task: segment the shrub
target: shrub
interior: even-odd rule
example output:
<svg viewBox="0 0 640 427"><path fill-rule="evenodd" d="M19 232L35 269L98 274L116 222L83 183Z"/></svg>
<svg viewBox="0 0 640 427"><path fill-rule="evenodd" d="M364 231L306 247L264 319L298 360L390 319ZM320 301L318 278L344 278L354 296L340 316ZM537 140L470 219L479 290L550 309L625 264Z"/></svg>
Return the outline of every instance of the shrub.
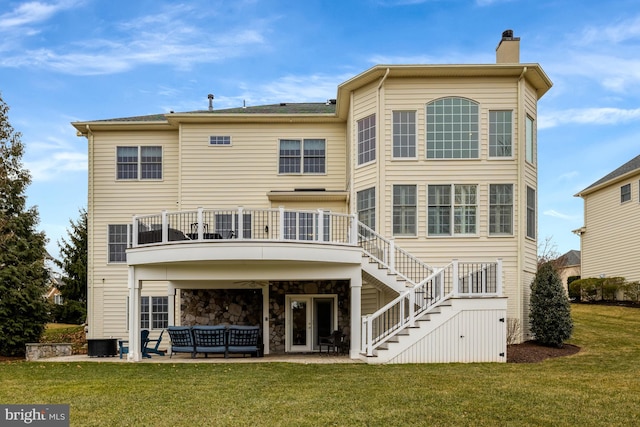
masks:
<svg viewBox="0 0 640 427"><path fill-rule="evenodd" d="M622 291L626 282L623 277L610 277L602 279L602 284L601 291L602 299L606 301L615 301L617 298L618 291Z"/></svg>
<svg viewBox="0 0 640 427"><path fill-rule="evenodd" d="M531 330L537 341L544 345L561 347L564 341L571 337L573 326L570 311L570 304L564 291L562 283L556 270L551 263L545 263L540 266L531 285L531 311L530 315L531 323Z"/></svg>
<svg viewBox="0 0 640 427"><path fill-rule="evenodd" d="M63 305L54 305L52 309L52 320L57 323L80 324L84 323L86 318L86 309L84 304L80 302L71 300L65 300Z"/></svg>
<svg viewBox="0 0 640 427"><path fill-rule="evenodd" d="M640 302L640 282L626 282L623 287L624 296L625 300L636 302Z"/></svg>

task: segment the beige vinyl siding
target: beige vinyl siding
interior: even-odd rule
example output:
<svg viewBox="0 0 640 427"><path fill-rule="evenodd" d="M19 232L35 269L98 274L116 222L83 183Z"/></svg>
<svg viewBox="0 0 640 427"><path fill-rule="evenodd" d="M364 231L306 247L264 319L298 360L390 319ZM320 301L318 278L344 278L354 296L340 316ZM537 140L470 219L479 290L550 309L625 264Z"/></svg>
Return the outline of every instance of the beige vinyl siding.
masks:
<svg viewBox="0 0 640 427"><path fill-rule="evenodd" d="M636 174L599 190L584 197L586 231L582 236L582 250L581 257L583 278L604 276L609 277L623 277L629 281L640 281L640 265L638 261L638 256L640 244L640 211L639 190L640 170ZM623 203L620 200L620 188L627 184L631 184L631 200Z"/></svg>
<svg viewBox="0 0 640 427"><path fill-rule="evenodd" d="M271 207L266 194L271 191L292 191L297 188L308 188L345 191L346 187L346 138L344 124L239 124L223 126L203 125L183 125L181 130L182 140L181 147L182 175L181 186L181 209L191 209L201 206L207 208L229 208L239 206L262 208ZM326 174L278 174L279 139L302 139L306 138L325 139L326 160ZM223 146L209 146L209 135L231 135L232 144Z"/></svg>
<svg viewBox="0 0 640 427"><path fill-rule="evenodd" d="M89 197L90 203L89 235L93 236L89 260L88 273L92 287L91 316L88 320L90 327L90 335L95 337L124 336L126 332L126 298L128 294L128 269L125 263L108 263L108 224L131 224L133 214L159 213L163 209L175 210L177 198L178 155L177 144L177 132L150 132L96 132L92 138L93 165L91 179L93 190ZM163 180L116 181L116 146L157 146L163 147Z"/></svg>

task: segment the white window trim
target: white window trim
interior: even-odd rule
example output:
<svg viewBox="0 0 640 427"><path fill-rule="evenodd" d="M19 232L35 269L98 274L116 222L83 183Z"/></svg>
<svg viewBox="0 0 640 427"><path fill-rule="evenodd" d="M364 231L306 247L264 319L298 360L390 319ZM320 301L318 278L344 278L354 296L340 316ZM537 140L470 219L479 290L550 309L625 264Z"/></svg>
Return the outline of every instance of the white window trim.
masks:
<svg viewBox="0 0 640 427"><path fill-rule="evenodd" d="M625 204L631 202L633 198L632 197L632 192L633 192L631 183L626 183L628 184L621 185L620 188L620 204ZM628 191L629 199L624 201L622 199L622 189L627 186L629 187L629 193Z"/></svg>
<svg viewBox="0 0 640 427"><path fill-rule="evenodd" d="M413 161L418 160L419 156L418 153L419 149L418 126L418 110L393 110L391 113L391 161ZM414 123L415 129L414 138L415 138L414 142L415 156L411 157L396 157L394 154L395 149L394 140L395 135L393 129L394 121L393 117L394 113L414 113Z"/></svg>
<svg viewBox="0 0 640 427"><path fill-rule="evenodd" d="M126 258L126 252L124 261L110 261L110 246L111 245L110 238L109 227L118 225L127 227L127 235L125 245L125 250L130 247L132 240L132 228L131 224L125 223L114 223L110 224L107 224L106 229L106 263L112 265L121 265L127 263Z"/></svg>
<svg viewBox="0 0 640 427"><path fill-rule="evenodd" d="M487 111L487 137L486 135L487 143L487 159L492 161L495 160L513 160L515 157L515 142L516 136L514 132L515 128L514 118L515 116L514 110L504 109L491 109ZM490 153L490 116L491 112L511 112L511 156L491 156Z"/></svg>
<svg viewBox="0 0 640 427"><path fill-rule="evenodd" d="M115 152L114 156L115 160L114 168L115 168L114 172L115 182L137 182L141 181L162 182L165 176L164 171L165 158L164 153L164 147L161 145L153 145L119 145L115 147ZM142 166L141 149L144 147L156 147L160 148L161 152L161 178L142 178ZM118 148L122 147L136 147L138 151L137 158L137 178L118 178Z"/></svg>
<svg viewBox="0 0 640 427"><path fill-rule="evenodd" d="M476 183L469 183L461 184L463 183L451 184L444 183L442 184L435 184L427 185L426 192L426 234L427 238L437 239L440 238L458 238L479 237L479 228L480 222L479 220L481 208L479 203L480 199L480 185ZM429 186L445 186L445 185L450 187L451 200L450 223L451 230L449 234L437 234L429 235ZM461 185L476 186L476 205L475 203L476 212L475 233L455 233L455 186L463 186Z"/></svg>
<svg viewBox="0 0 640 427"><path fill-rule="evenodd" d="M417 238L419 234L419 216L420 210L419 203L418 184L405 184L399 183L397 184L392 184L391 189L391 233L394 238ZM412 234L395 234L394 229L395 229L394 214L395 205L394 202L394 190L396 186L399 187L410 186L415 188L415 196L416 200L415 209L416 210L415 215L416 216L414 226L416 231Z"/></svg>
<svg viewBox="0 0 640 427"><path fill-rule="evenodd" d="M487 202L486 209L487 214L486 221L486 227L487 225L486 233L488 238L511 238L515 236L515 229L516 225L515 223L516 197L515 193L516 189L516 185L512 182L491 182L486 184L486 198ZM490 193L490 189L491 185L512 185L512 198L511 227L511 233L491 233L490 229L491 225L491 212Z"/></svg>
<svg viewBox="0 0 640 427"><path fill-rule="evenodd" d="M233 145L233 141L231 136L229 135L210 135L209 138L209 144L207 144L211 147L229 147ZM230 143L226 144L213 144L211 141L212 138L228 138Z"/></svg>
<svg viewBox="0 0 640 427"><path fill-rule="evenodd" d="M355 163L357 168L372 164L377 161L378 153L378 141L379 137L378 122L378 118L376 113L372 113L360 118L355 120L355 140L356 144L355 151ZM375 138L374 145L374 155L373 159L367 161L359 164L360 158L360 152L359 129L359 122L372 117L375 129L374 138Z"/></svg>
<svg viewBox="0 0 640 427"><path fill-rule="evenodd" d="M280 176L300 176L304 175L319 176L325 176L328 172L328 159L327 138L315 137L284 137L278 138L277 153L278 158L277 165L277 174ZM304 172L304 140L320 140L324 141L324 172ZM300 172L280 172L280 162L281 158L280 151L281 140L300 141Z"/></svg>

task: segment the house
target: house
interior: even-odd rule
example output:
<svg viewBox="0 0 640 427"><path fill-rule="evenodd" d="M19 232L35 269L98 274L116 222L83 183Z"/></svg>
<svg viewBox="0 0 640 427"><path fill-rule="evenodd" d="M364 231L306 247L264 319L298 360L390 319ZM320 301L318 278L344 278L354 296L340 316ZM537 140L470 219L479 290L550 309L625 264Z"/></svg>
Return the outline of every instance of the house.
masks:
<svg viewBox="0 0 640 427"><path fill-rule="evenodd" d="M556 259L555 261L559 275L564 288L568 293L568 279L574 277L580 277L581 273L581 255L580 251L574 250L570 250Z"/></svg>
<svg viewBox="0 0 640 427"><path fill-rule="evenodd" d="M596 277L623 277L628 281L640 281L640 267L637 261L637 256L640 250L640 154L575 195L584 199L584 226L574 232L580 236L581 248L581 266L583 278Z"/></svg>
<svg viewBox="0 0 640 427"><path fill-rule="evenodd" d="M528 338L529 285L536 272L537 222L537 102L553 85L538 63L519 63L520 40L507 30L496 49L496 64L466 65L377 65L337 86L337 97L321 103L287 103L216 110L210 94L208 110L72 123L79 135L88 139L89 167L88 227L89 243L88 290L89 338L130 337L130 360L140 360L139 330L146 327L155 335L169 325L239 324L260 326L265 354L319 351L319 339L337 330L345 334L350 357L376 363L506 361L506 324L518 325L516 342Z"/></svg>

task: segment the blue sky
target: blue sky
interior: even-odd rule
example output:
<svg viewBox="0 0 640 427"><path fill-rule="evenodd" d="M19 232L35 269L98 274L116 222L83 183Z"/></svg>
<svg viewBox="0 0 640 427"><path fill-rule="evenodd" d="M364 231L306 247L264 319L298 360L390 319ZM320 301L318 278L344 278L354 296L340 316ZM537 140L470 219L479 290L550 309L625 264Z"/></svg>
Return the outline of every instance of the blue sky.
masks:
<svg viewBox="0 0 640 427"><path fill-rule="evenodd" d="M495 49L504 29L512 29L521 40L521 62L539 62L555 85L539 103L538 137L539 193L539 241L550 239L559 254L579 247L579 239L570 231L583 225L583 202L573 195L640 153L640 4L635 0L400 0L270 1L59 0L20 1L2 0L0 7L0 93L10 108L9 119L27 147L23 161L34 179L28 190L28 204L38 206L42 228L50 239L48 250L57 257L59 239L66 236L70 218L76 221L87 200L87 140L77 137L69 122L208 108L207 93L215 94L214 108L282 102L322 102L336 96L337 85L378 63L495 63Z"/></svg>

